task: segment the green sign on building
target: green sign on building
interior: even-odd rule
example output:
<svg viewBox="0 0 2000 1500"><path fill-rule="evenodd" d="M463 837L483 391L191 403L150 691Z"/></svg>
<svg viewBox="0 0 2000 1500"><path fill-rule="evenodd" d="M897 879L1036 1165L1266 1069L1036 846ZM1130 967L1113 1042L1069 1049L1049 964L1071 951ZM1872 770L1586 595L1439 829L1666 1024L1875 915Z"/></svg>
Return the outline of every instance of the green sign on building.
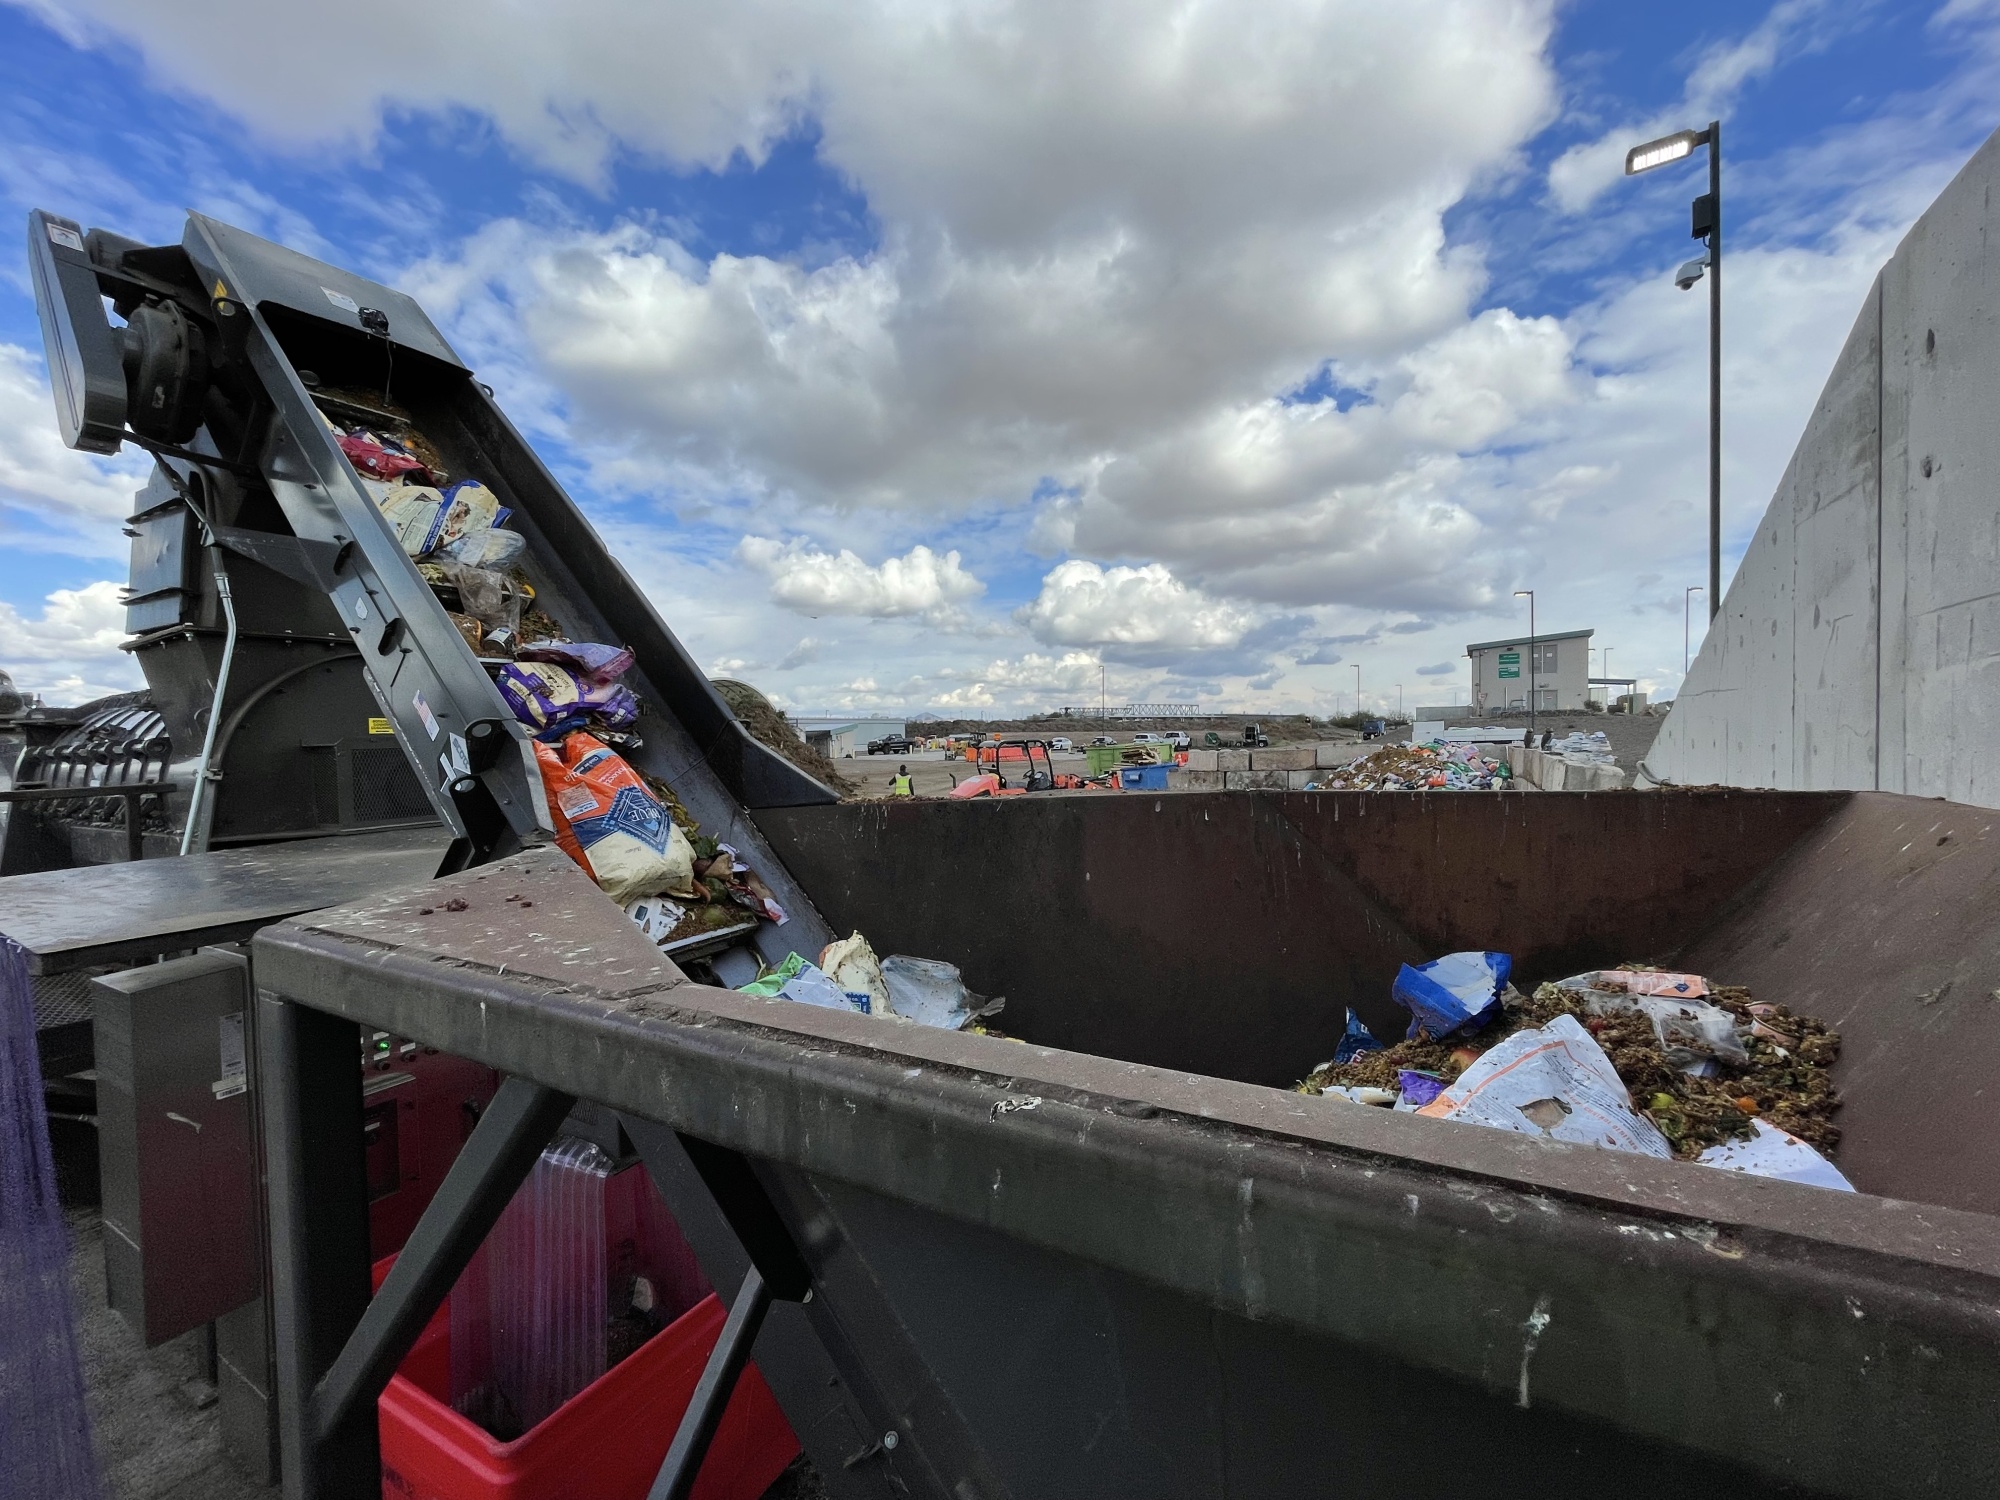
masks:
<svg viewBox="0 0 2000 1500"><path fill-rule="evenodd" d="M1498 677L1502 679L1518 679L1520 675L1520 651L1501 652L1498 657Z"/></svg>

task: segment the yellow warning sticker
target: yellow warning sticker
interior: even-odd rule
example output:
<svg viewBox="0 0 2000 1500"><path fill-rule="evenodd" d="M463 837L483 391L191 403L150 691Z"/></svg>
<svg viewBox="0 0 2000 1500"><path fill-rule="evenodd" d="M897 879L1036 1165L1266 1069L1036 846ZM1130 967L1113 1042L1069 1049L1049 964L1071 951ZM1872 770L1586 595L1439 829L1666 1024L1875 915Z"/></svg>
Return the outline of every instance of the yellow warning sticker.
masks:
<svg viewBox="0 0 2000 1500"><path fill-rule="evenodd" d="M393 735L394 729L391 720L385 717L371 717L368 721L368 731L370 735Z"/></svg>
<svg viewBox="0 0 2000 1500"><path fill-rule="evenodd" d="M212 297L214 301L220 302L228 299L228 293L225 285L219 277L214 286Z"/></svg>

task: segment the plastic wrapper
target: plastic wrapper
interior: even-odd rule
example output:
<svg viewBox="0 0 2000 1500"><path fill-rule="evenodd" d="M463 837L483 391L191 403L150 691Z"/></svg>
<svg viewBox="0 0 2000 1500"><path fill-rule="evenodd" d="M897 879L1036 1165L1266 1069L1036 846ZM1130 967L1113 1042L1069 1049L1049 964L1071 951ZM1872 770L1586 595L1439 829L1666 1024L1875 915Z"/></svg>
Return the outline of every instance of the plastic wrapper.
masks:
<svg viewBox="0 0 2000 1500"><path fill-rule="evenodd" d="M1674 1148L1652 1122L1632 1108L1626 1087L1602 1048L1573 1016L1564 1014L1542 1027L1515 1032L1483 1055L1418 1114L1548 1138L1671 1159Z"/></svg>
<svg viewBox="0 0 2000 1500"><path fill-rule="evenodd" d="M686 836L623 759L588 734L571 733L559 748L537 741L535 749L559 844L621 906L639 896L663 894L682 896L696 895L693 872L694 852Z"/></svg>
<svg viewBox="0 0 2000 1500"><path fill-rule="evenodd" d="M614 1173L612 1159L588 1142L565 1137L547 1148L454 1288L450 1301L451 1405L505 1441L530 1429L651 1336L704 1298L709 1290L693 1254L641 1166Z"/></svg>
<svg viewBox="0 0 2000 1500"><path fill-rule="evenodd" d="M562 667L580 680L607 685L615 681L633 666L635 656L628 648L594 643L555 641L543 641L519 648L517 660L549 663Z"/></svg>
<svg viewBox="0 0 2000 1500"><path fill-rule="evenodd" d="M357 471L368 478L393 482L409 476L420 482L433 476L423 461L408 447L394 438L361 427L342 430L336 427L338 445Z"/></svg>
<svg viewBox="0 0 2000 1500"><path fill-rule="evenodd" d="M945 962L892 954L881 961L881 973L888 992L891 1013L906 1020L943 1029L960 1030L979 1019L996 1014L1004 1005L1004 1000L987 1001L967 990L958 967Z"/></svg>
<svg viewBox="0 0 2000 1500"><path fill-rule="evenodd" d="M1336 1064L1346 1064L1363 1052L1383 1049L1383 1045L1350 1007L1347 1012L1346 1028L1336 1049L1334 1060Z"/></svg>
<svg viewBox="0 0 2000 1500"><path fill-rule="evenodd" d="M849 938L835 941L824 948L819 957L819 965L845 992L867 996L866 1010L875 1015L889 1011L889 997L878 957L864 936L856 931Z"/></svg>
<svg viewBox="0 0 2000 1500"><path fill-rule="evenodd" d="M459 611L480 621L488 633L498 630L517 631L527 599L506 575L492 570L468 566L449 559L424 564L420 570L428 581L455 591Z"/></svg>
<svg viewBox="0 0 2000 1500"><path fill-rule="evenodd" d="M1841 1191L1856 1191L1835 1166L1811 1146L1760 1118L1753 1120L1754 1134L1750 1140L1725 1142L1708 1148L1696 1159L1703 1165Z"/></svg>
<svg viewBox="0 0 2000 1500"><path fill-rule="evenodd" d="M439 555L468 566L498 570L512 566L526 551L526 538L519 533L495 527L467 533L439 548Z"/></svg>
<svg viewBox="0 0 2000 1500"><path fill-rule="evenodd" d="M869 1012L867 995L851 995L816 965L793 952L778 967L753 982L739 987L739 992L764 998L779 998L830 1009Z"/></svg>
<svg viewBox="0 0 2000 1500"><path fill-rule="evenodd" d="M1437 1074L1421 1070L1401 1069L1398 1074L1399 1088L1398 1109L1417 1110L1429 1104L1447 1088L1446 1081Z"/></svg>
<svg viewBox="0 0 2000 1500"><path fill-rule="evenodd" d="M638 720L638 702L630 690L616 683L601 683L580 679L566 669L548 662L517 661L500 668L495 684L517 719L540 735L564 732L592 721L619 730Z"/></svg>
<svg viewBox="0 0 2000 1500"><path fill-rule="evenodd" d="M1450 954L1419 966L1403 965L1394 981L1392 997L1413 1013L1408 1036L1415 1037L1421 1029L1435 1040L1483 1025L1499 1012L1501 992L1511 974L1511 957L1504 953L1469 951Z"/></svg>
<svg viewBox="0 0 2000 1500"><path fill-rule="evenodd" d="M370 482L369 487L377 505L405 553L412 558L422 558L461 535L465 509L438 490L420 484Z"/></svg>

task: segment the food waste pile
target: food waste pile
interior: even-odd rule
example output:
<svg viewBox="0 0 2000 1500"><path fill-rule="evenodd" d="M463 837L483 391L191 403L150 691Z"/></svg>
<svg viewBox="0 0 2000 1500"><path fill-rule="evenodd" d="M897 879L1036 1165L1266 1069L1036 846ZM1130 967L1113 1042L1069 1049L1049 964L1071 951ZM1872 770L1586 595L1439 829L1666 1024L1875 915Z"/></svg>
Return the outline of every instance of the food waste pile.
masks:
<svg viewBox="0 0 2000 1500"><path fill-rule="evenodd" d="M1753 996L1747 989L1633 964L1543 984L1526 996L1508 982L1512 964L1505 954L1463 953L1401 970L1393 993L1413 1015L1407 1037L1385 1046L1352 1014L1335 1059L1317 1068L1297 1087L1304 1092L1580 1142L1845 1187L1828 1158L1840 1140L1831 1070L1839 1055L1840 1037L1822 1022Z"/></svg>

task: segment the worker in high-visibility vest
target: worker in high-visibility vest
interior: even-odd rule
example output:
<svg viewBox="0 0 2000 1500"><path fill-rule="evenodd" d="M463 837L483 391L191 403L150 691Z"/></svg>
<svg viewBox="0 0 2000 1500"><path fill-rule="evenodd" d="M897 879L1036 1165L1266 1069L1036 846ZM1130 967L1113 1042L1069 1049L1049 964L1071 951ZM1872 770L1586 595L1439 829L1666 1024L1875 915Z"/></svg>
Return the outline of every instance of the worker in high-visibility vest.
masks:
<svg viewBox="0 0 2000 1500"><path fill-rule="evenodd" d="M912 780L906 764L900 764L897 774L890 781L890 796L909 797L914 796Z"/></svg>

